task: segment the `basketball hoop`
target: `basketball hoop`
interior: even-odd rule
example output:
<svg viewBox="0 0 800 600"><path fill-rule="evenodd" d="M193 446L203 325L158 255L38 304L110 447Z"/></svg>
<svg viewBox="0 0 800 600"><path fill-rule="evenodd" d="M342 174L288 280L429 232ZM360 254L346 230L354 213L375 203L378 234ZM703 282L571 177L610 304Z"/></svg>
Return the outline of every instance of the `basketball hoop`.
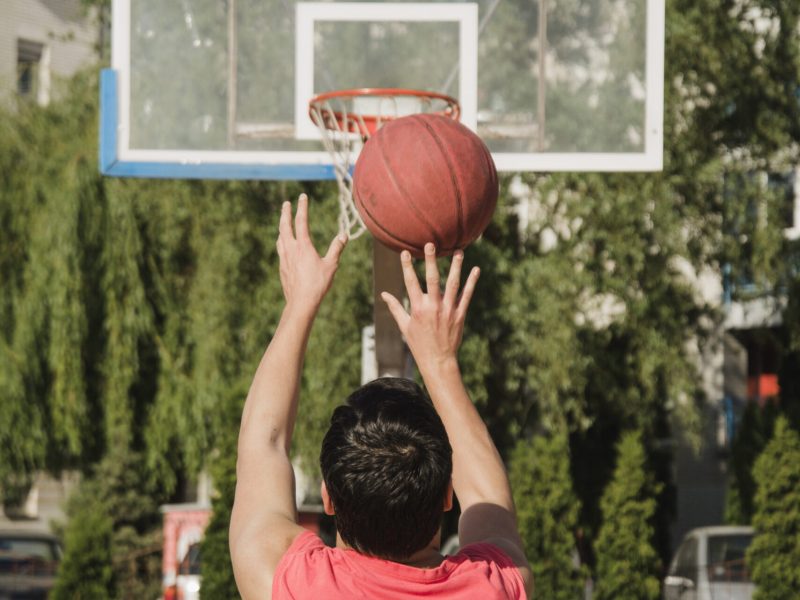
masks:
<svg viewBox="0 0 800 600"><path fill-rule="evenodd" d="M366 230L353 201L352 170L360 147L385 123L404 116L421 113L432 113L458 120L460 116L460 105L456 99L440 93L398 88L360 88L322 93L309 101L309 116L318 128L326 151L331 155L339 190L340 216L339 221L340 231L347 233L351 239L358 237Z"/></svg>

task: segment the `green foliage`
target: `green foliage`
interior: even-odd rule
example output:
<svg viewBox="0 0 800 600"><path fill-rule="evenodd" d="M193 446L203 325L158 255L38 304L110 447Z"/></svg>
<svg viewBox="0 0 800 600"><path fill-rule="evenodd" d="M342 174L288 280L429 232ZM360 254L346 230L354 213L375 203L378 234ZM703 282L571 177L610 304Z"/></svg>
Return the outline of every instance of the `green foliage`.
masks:
<svg viewBox="0 0 800 600"><path fill-rule="evenodd" d="M786 417L779 417L776 423L773 436L756 462L753 473L757 487L753 520L756 535L748 551L747 558L753 582L757 585L754 600L789 600L797 597L797 591L800 587L800 479L800 435L792 429Z"/></svg>
<svg viewBox="0 0 800 600"><path fill-rule="evenodd" d="M570 455L567 435L563 431L549 436L537 436L530 440L520 440L511 455L510 478L518 517L519 529L525 545L526 555L531 565L538 597L556 600L574 600L581 596L587 573L575 564L576 546L576 535L580 505L572 489L569 459Z"/></svg>
<svg viewBox="0 0 800 600"><path fill-rule="evenodd" d="M102 213L95 187L89 183L97 177L95 163L87 137L96 133L92 101L85 100L95 89L84 77L73 82L74 101L53 104L48 110L24 105L15 113L0 114L0 170L3 174L0 208L2 231L0 235L0 286L3 290L0 332L0 395L4 403L0 424L0 478L29 474L45 465L56 468L90 460L96 456L92 441L97 430L91 417L98 402L87 377L87 361L93 358L90 341L92 321L88 314L96 283L84 267L85 249L96 241L93 236ZM36 153L38 148L50 149L44 157Z"/></svg>
<svg viewBox="0 0 800 600"><path fill-rule="evenodd" d="M778 406L770 402L763 408L754 402L749 402L743 411L736 436L733 440L729 462L731 470L726 497L725 519L728 523L741 525L750 524L753 516L756 484L753 472L753 466L771 437Z"/></svg>
<svg viewBox="0 0 800 600"><path fill-rule="evenodd" d="M85 75L72 82L61 100L46 108L24 107L16 113L0 114L0 163L4 187L0 193L0 280L4 294L0 298L0 378L0 485L8 503L18 500L36 470L79 469L91 475L85 486L93 485L96 462L104 456L137 456L135 488L153 503L169 501L181 483L212 463L223 447L228 449L224 464L232 471L230 436L235 435L249 381L279 317L283 303L274 244L279 204L305 190L312 196L313 237L320 248L327 244L337 228L332 185L115 180L102 178L96 171L96 80ZM308 369L303 384L304 409L298 419L296 451L314 474L319 444L331 410L359 382L360 328L372 318L367 243L352 244L342 262L338 286L323 307L309 344ZM121 559L132 549L116 545L114 559ZM81 494L85 501L104 511L100 501ZM149 535L147 528L137 528L137 536Z"/></svg>
<svg viewBox="0 0 800 600"><path fill-rule="evenodd" d="M51 595L54 600L100 600L115 597L111 552L112 518L103 512L98 512L94 504L82 504L72 516L64 538L66 552L60 565L56 585Z"/></svg>
<svg viewBox="0 0 800 600"><path fill-rule="evenodd" d="M615 458L607 440L635 427L650 441L669 437L673 417L692 433L700 432L694 402L701 399L691 348L702 349L719 315L693 288L692 272L728 264L735 297L747 295L742 280L789 291L789 346L800 349L799 251L780 238L781 195L764 184L756 172L779 172L796 163L800 139L798 19L800 6L791 0L746 0L735 5L715 0L677 0L667 3L667 25L664 172L648 174L524 174L514 186L505 178L497 214L482 239L467 249L467 263L481 265L483 274L468 320L461 356L465 381L502 452L508 455L524 432L566 424L570 434L574 488L581 501L580 521L592 538L603 518L597 501L609 480ZM36 470L78 469L93 476L103 456L136 454L137 488L154 503L168 501L200 468L209 467L218 483L233 476L235 432L250 377L275 328L282 305L274 243L279 202L310 192L315 241L322 248L335 229L335 187L329 184L115 180L99 177L96 166L97 85L93 76L80 76L48 108L26 105L0 116L0 486L8 503L17 500ZM332 409L359 382L360 328L372 319L368 245L363 238L351 243L310 339L294 448L309 472L315 471L319 442ZM501 3L489 27L505 26L509 42L488 50L498 57L496 69L479 76L509 82L507 67L531 55L521 38L533 39L536 26L530 3ZM157 105L145 134L158 143L165 123L186 133L197 148L222 135L223 103L208 108L215 118L206 138L187 122L200 114L193 102ZM264 82L262 44L278 43L291 26L242 48L240 60L264 91L257 106L242 106L242 115L258 116L267 104L278 117L291 109L268 98L293 77L289 69ZM611 4L597 2L595 13L572 2L554 7L552 27L591 30ZM552 132L561 146L617 128L612 118L602 123L554 122ZM633 20L621 25L610 49L634 73L642 69ZM205 83L220 86L206 46L187 56L150 45L139 56L178 57L215 72ZM229 566L221 536L203 563L229 583ZM628 82L609 77L596 92L606 114L618 109L613 99ZM189 44L186 31L153 22L164 44ZM212 535L223 534L229 503L221 482ZM658 482L669 482L669 453L648 452ZM527 110L536 103L526 80L507 102ZM210 24L219 4L203 1L194 6L198 25ZM656 511L656 536L663 539L670 506L663 493ZM582 61L567 39L551 48L560 59ZM746 499L746 460L731 485ZM591 95L589 88L562 94L566 101L581 102ZM780 23L766 31L755 24L758 11ZM520 184L529 200L521 209L510 189ZM252 18L265 19L265 3L249 3ZM154 79L136 89L162 85L177 94L174 82ZM152 524L133 527L144 540ZM147 119L140 101L134 119ZM106 0L87 0L85 4L107 6ZM116 544L114 558L129 551Z"/></svg>
<svg viewBox="0 0 800 600"><path fill-rule="evenodd" d="M604 520L595 544L597 559L596 573L597 581L593 596L599 600L646 600L659 598L660 584L658 577L660 570L659 558L652 544L654 532L652 522L656 507L656 496L659 490L647 468L645 450L639 432L629 432L623 435L617 446L617 462L612 479L601 498L601 506Z"/></svg>
<svg viewBox="0 0 800 600"><path fill-rule="evenodd" d="M112 453L99 464L90 477L81 482L78 490L70 497L67 509L68 521L64 529L64 558L58 578L58 598L113 598L132 599L157 596L161 586L161 516L158 510L158 493L147 481L143 458L135 453Z"/></svg>
<svg viewBox="0 0 800 600"><path fill-rule="evenodd" d="M235 453L230 453L228 459L217 462L214 476L218 495L213 502L213 513L204 535L201 548L201 557L203 578L201 592L201 599L238 598L238 593L231 563L228 534L235 489Z"/></svg>

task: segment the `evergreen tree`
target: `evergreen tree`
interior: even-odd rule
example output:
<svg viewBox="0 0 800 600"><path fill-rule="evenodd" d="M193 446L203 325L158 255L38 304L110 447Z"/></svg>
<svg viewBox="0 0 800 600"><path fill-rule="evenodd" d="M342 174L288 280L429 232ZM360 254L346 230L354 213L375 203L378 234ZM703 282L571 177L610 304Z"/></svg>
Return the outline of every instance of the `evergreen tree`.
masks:
<svg viewBox="0 0 800 600"><path fill-rule="evenodd" d="M127 600L157 596L161 588L161 516L158 509L158 494L149 481L143 457L139 453L113 452L100 462L69 499L67 509L68 520L64 528L64 560L58 579L61 598L117 598ZM95 595L80 596L87 590L94 590Z"/></svg>
<svg viewBox="0 0 800 600"><path fill-rule="evenodd" d="M110 599L116 597L112 565L112 519L107 513L98 510L97 503L83 503L74 510L63 540L66 551L60 564L56 584L51 596L55 600L97 600Z"/></svg>
<svg viewBox="0 0 800 600"><path fill-rule="evenodd" d="M214 600L222 598L238 598L238 591L232 569L229 542L229 526L235 491L235 450L228 454L226 459L217 462L213 473L217 495L213 501L213 513L205 531L201 547L201 568L203 575L201 590L201 600ZM235 449L235 439L229 447L231 451Z"/></svg>
<svg viewBox="0 0 800 600"><path fill-rule="evenodd" d="M548 436L539 435L530 440L520 440L511 455L510 476L520 531L525 547L526 554L531 566L538 596L555 600L575 600L581 597L586 573L577 563L576 532L578 527L579 503L572 489L569 465L569 447L566 433L559 432Z"/></svg>
<svg viewBox="0 0 800 600"><path fill-rule="evenodd" d="M755 402L749 402L742 414L740 424L733 441L729 460L730 470L725 506L725 519L727 523L743 525L750 524L753 516L756 485L753 472L753 467L756 460L763 450L771 436L778 407L770 401L763 409Z"/></svg>
<svg viewBox="0 0 800 600"><path fill-rule="evenodd" d="M753 582L757 585L754 600L795 600L800 589L800 491L800 435L792 429L786 417L780 417L776 423L773 437L757 460L754 469L754 477L757 485L753 523L757 534L746 554Z"/></svg>
<svg viewBox="0 0 800 600"><path fill-rule="evenodd" d="M623 435L617 446L617 462L613 477L600 500L604 520L595 544L597 559L596 575L597 579L594 596L597 600L657 600L660 592L659 572L660 566L658 556L652 544L654 532L652 522L656 507L656 495L658 491L647 468L645 451L639 432L628 432Z"/></svg>

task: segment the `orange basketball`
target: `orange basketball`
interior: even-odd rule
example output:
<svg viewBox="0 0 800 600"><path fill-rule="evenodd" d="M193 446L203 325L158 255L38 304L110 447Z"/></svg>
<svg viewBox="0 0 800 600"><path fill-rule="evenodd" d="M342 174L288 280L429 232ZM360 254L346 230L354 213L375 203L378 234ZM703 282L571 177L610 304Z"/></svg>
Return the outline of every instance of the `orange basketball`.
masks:
<svg viewBox="0 0 800 600"><path fill-rule="evenodd" d="M377 240L396 251L407 249L415 256L422 256L426 242L434 242L439 255L452 254L455 250L464 248L480 235L490 222L498 198L498 183L496 169L491 154L481 139L467 127L447 117L431 114L417 114L388 122L366 142L355 165L353 190L355 204L366 226Z"/></svg>

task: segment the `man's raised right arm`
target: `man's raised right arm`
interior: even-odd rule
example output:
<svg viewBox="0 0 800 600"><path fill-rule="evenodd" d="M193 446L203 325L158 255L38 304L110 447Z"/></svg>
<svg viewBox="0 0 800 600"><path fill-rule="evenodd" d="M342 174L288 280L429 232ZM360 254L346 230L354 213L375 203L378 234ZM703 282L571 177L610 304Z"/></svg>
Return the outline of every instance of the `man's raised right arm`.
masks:
<svg viewBox="0 0 800 600"><path fill-rule="evenodd" d="M408 252L402 252L401 259L405 282L410 304L410 313L406 311L397 299L386 293L381 296L389 307L414 357L432 400L445 426L453 452L453 487L460 504L459 539L462 546L477 542L490 542L502 548L514 561L520 570L527 589L531 588L531 575L517 527L514 504L505 467L484 423L469 397L463 383L457 359L467 310L479 275L477 267L472 269L459 296L460 278L463 255L460 251L454 255L444 291L440 291L439 275L433 243L425 246L426 294L422 291Z"/></svg>

